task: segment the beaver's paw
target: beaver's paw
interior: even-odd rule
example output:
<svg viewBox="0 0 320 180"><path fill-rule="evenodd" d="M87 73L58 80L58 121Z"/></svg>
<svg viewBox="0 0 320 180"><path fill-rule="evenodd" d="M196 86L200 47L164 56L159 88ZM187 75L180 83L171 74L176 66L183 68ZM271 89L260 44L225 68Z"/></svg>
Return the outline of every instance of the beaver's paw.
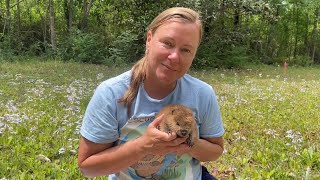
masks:
<svg viewBox="0 0 320 180"><path fill-rule="evenodd" d="M186 141L186 144L190 147L192 147L194 145L194 141L193 143L191 136L189 136Z"/></svg>

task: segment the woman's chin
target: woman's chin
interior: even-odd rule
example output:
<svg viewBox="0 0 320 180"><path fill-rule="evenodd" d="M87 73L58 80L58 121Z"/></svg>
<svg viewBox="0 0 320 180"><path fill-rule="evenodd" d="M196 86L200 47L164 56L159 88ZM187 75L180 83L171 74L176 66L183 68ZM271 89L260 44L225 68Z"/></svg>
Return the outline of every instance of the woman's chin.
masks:
<svg viewBox="0 0 320 180"><path fill-rule="evenodd" d="M168 74L160 74L158 75L158 79L162 84L166 84L169 85L175 82L177 80L172 76L171 76Z"/></svg>

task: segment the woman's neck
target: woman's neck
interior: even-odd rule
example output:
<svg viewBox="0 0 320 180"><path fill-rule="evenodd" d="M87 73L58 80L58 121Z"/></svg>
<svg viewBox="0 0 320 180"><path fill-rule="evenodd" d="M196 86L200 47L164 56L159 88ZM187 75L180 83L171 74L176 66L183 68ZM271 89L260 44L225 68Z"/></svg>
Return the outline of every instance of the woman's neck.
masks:
<svg viewBox="0 0 320 180"><path fill-rule="evenodd" d="M175 82L169 85L160 83L150 79L151 78L146 78L144 82L144 88L147 93L151 98L158 99L162 99L168 95L175 89L177 82Z"/></svg>

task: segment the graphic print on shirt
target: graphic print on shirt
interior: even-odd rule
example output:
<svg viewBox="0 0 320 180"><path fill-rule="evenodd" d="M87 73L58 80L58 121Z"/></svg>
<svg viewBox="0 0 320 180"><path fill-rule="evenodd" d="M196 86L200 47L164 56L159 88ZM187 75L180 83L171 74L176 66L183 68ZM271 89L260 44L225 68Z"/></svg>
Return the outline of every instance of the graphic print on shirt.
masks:
<svg viewBox="0 0 320 180"><path fill-rule="evenodd" d="M181 156L179 156L172 154L165 155L167 156L149 155L143 159L132 165L128 170L125 176L130 177L133 179L184 179L193 175L188 173L192 172L192 168L190 164L192 157L186 154ZM145 131L148 125L153 121L155 117L153 115L152 117L138 118L134 118L130 119L127 123L121 130L121 135L119 139L118 144L122 144L126 142L137 138L141 136Z"/></svg>

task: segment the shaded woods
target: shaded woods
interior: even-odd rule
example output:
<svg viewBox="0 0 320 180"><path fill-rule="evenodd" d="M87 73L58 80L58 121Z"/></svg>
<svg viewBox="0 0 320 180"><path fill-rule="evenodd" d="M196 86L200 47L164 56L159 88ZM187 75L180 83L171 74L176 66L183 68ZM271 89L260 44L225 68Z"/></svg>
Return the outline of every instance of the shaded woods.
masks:
<svg viewBox="0 0 320 180"><path fill-rule="evenodd" d="M160 1L126 0L113 1L107 0L4 0L0 2L0 59L4 60L37 56L48 58L58 58L62 60L111 65L120 65L135 62L144 52L145 29L156 14L169 7L178 6L190 7L201 12L204 22L205 35L194 64L197 67L222 67L226 68L241 67L250 63L279 64L287 63L305 66L320 63L320 49L318 28L320 12L320 1L316 0L211 0L164 0Z"/></svg>

